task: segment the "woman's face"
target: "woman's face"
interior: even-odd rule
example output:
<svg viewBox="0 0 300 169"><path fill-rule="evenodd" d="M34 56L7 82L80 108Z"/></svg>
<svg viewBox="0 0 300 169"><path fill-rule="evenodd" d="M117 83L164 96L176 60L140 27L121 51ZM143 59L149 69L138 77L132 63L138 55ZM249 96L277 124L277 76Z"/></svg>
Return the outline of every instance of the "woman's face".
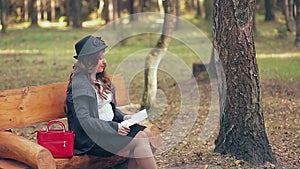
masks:
<svg viewBox="0 0 300 169"><path fill-rule="evenodd" d="M101 51L99 54L99 58L97 68L97 73L103 72L105 70L106 66L105 51Z"/></svg>

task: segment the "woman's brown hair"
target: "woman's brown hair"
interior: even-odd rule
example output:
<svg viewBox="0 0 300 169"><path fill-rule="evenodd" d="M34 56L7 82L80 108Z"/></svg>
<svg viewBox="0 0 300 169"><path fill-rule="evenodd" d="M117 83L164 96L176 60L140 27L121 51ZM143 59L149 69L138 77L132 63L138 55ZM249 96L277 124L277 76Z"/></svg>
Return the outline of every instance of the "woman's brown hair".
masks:
<svg viewBox="0 0 300 169"><path fill-rule="evenodd" d="M95 69L97 65L100 58L98 57L102 55L98 53L97 54L86 56L78 60L73 66L73 72L70 74L69 79L69 86L71 83L74 75L81 72L86 73L91 83L94 84L95 88L96 89L98 94L104 99L106 99L106 95L103 93L107 93L107 94L111 92L111 82L109 78L106 74L105 70L96 74L96 81L93 80L91 76L91 73L96 70ZM103 52L105 51L100 51Z"/></svg>

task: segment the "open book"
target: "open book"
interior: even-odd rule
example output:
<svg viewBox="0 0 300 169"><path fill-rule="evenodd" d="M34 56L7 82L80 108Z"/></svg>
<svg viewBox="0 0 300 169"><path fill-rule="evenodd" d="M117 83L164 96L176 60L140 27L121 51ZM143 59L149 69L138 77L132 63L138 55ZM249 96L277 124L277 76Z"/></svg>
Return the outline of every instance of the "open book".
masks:
<svg viewBox="0 0 300 169"><path fill-rule="evenodd" d="M130 119L125 120L121 122L121 124L129 127L144 120L148 117L146 109L144 109L132 115Z"/></svg>

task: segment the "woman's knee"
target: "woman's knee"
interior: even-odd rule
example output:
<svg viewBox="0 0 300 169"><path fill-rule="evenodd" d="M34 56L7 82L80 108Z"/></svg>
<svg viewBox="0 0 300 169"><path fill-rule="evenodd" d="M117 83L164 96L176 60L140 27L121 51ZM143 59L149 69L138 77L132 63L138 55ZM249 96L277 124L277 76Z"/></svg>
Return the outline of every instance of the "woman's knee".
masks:
<svg viewBox="0 0 300 169"><path fill-rule="evenodd" d="M143 130L147 135L149 137L153 136L152 135L152 133L150 129L149 128L146 128Z"/></svg>
<svg viewBox="0 0 300 169"><path fill-rule="evenodd" d="M147 132L143 131L139 131L136 135L135 138L141 138L148 139L148 135Z"/></svg>

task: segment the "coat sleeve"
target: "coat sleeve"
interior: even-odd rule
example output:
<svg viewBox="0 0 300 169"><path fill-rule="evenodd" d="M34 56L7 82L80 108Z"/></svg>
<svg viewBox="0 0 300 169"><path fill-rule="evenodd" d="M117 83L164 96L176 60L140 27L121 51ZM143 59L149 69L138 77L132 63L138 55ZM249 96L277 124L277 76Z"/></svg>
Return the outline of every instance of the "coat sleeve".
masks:
<svg viewBox="0 0 300 169"><path fill-rule="evenodd" d="M118 123L113 121L106 121L102 120L97 117L94 116L93 109L94 103L93 105L94 99L88 96L84 96L80 96L73 98L73 102L76 115L76 116L84 130L89 134L96 135L100 133L106 135L115 134L118 129Z"/></svg>
<svg viewBox="0 0 300 169"><path fill-rule="evenodd" d="M74 77L73 80L72 85L72 89L73 103L75 116L76 116L80 124L86 133L91 137L92 136L105 135L111 135L115 134L118 130L118 123L116 122L110 121L106 121L99 119L98 111L97 106L97 102L95 90L93 88L85 78L78 77Z"/></svg>

